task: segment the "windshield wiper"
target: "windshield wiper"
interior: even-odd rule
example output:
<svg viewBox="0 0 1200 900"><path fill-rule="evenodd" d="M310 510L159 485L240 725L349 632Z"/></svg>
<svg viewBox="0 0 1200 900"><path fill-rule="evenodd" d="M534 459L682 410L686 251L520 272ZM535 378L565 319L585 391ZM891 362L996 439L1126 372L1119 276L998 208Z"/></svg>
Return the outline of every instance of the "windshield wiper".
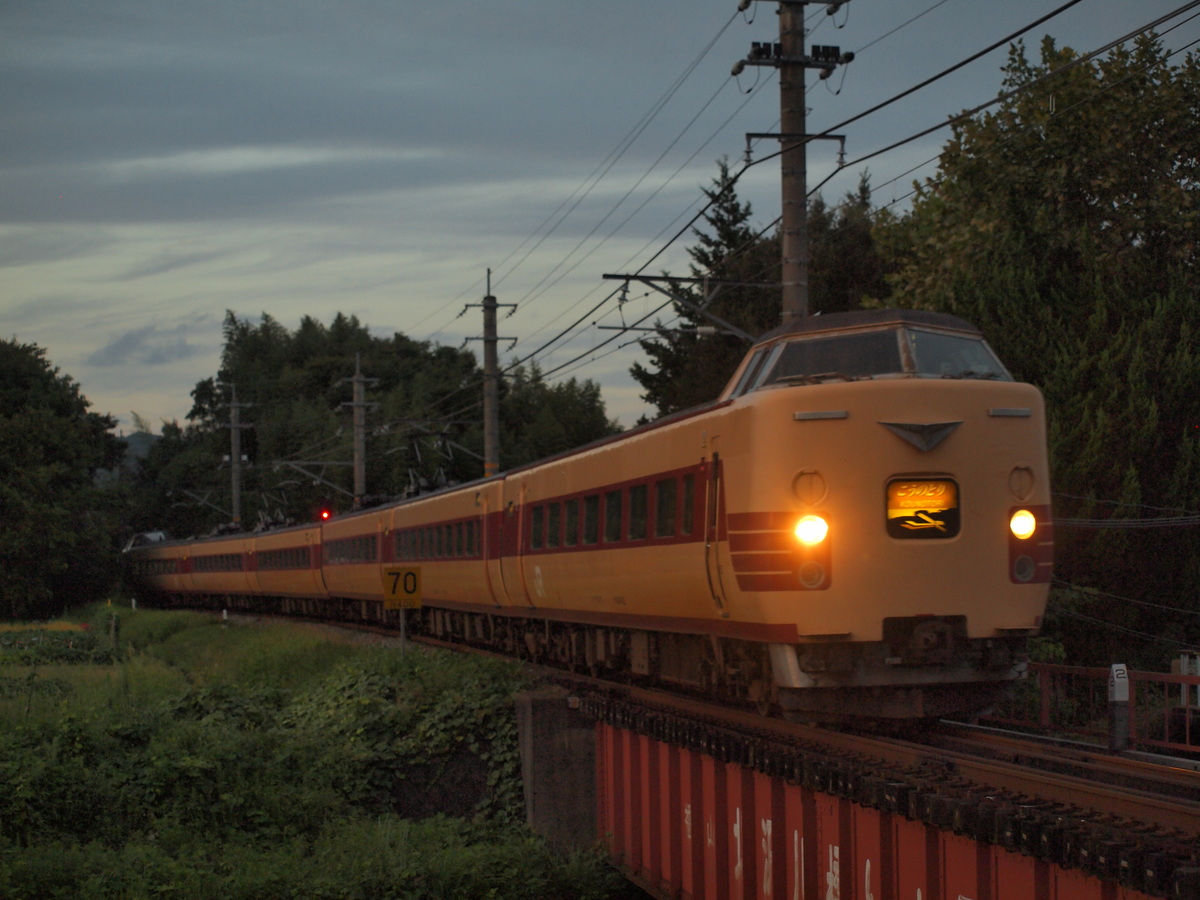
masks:
<svg viewBox="0 0 1200 900"><path fill-rule="evenodd" d="M801 373L779 376L776 381L790 384L794 383L817 384L833 380L840 380L849 382L872 379L872 375L853 376L838 372L826 372L822 373Z"/></svg>
<svg viewBox="0 0 1200 900"><path fill-rule="evenodd" d="M971 379L975 378L987 380L1001 377L998 373L992 370L964 370L957 373L945 373L940 377L950 379Z"/></svg>

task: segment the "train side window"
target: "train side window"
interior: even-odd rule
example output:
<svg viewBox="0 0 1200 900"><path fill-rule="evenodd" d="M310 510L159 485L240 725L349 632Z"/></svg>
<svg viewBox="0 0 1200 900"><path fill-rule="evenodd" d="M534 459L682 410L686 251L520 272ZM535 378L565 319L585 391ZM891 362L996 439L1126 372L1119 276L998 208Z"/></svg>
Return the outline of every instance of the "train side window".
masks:
<svg viewBox="0 0 1200 900"><path fill-rule="evenodd" d="M694 530L695 484L695 474L688 474L683 477L682 535L691 535Z"/></svg>
<svg viewBox="0 0 1200 900"><path fill-rule="evenodd" d="M676 529L677 491L677 480L673 478L656 481L655 486L655 537L660 538L674 536Z"/></svg>
<svg viewBox="0 0 1200 900"><path fill-rule="evenodd" d="M547 511L547 527L546 544L548 548L556 548L560 545L561 531L561 504L557 502L549 505Z"/></svg>
<svg viewBox="0 0 1200 900"><path fill-rule="evenodd" d="M532 526L531 537L531 548L537 550L543 546L544 524L544 507L540 505L533 507L531 519Z"/></svg>
<svg viewBox="0 0 1200 900"><path fill-rule="evenodd" d="M591 495L584 498L584 521L583 540L584 544L597 544L599 537L599 515L600 499L599 495Z"/></svg>
<svg viewBox="0 0 1200 900"><path fill-rule="evenodd" d="M473 520L468 520L465 524L465 532L464 536L465 542L465 552L468 557L474 557L476 554L476 522Z"/></svg>
<svg viewBox="0 0 1200 900"><path fill-rule="evenodd" d="M641 540L646 538L648 525L648 485L642 484L629 487L629 513L628 536L629 540Z"/></svg>
<svg viewBox="0 0 1200 900"><path fill-rule="evenodd" d="M608 543L619 542L621 537L622 509L622 493L619 489L605 493L604 530L604 541Z"/></svg>
<svg viewBox="0 0 1200 900"><path fill-rule="evenodd" d="M455 556L460 557L464 555L464 522L458 522L453 525L455 540Z"/></svg>
<svg viewBox="0 0 1200 900"><path fill-rule="evenodd" d="M579 503L578 499L573 499L565 501L565 517L564 540L565 546L577 546L579 539Z"/></svg>

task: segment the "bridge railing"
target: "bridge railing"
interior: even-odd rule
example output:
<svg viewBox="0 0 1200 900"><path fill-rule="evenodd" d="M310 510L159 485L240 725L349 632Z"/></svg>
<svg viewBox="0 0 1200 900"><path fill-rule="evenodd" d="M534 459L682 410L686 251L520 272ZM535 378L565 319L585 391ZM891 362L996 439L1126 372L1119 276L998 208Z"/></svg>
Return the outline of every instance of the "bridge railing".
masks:
<svg viewBox="0 0 1200 900"><path fill-rule="evenodd" d="M1111 745L1112 709L1109 699L1110 668L1031 664L1027 678L1015 683L1009 696L995 707L985 721L1049 733L1075 739ZM1160 752L1200 753L1200 675L1149 672L1129 670L1129 707L1128 724L1129 746Z"/></svg>

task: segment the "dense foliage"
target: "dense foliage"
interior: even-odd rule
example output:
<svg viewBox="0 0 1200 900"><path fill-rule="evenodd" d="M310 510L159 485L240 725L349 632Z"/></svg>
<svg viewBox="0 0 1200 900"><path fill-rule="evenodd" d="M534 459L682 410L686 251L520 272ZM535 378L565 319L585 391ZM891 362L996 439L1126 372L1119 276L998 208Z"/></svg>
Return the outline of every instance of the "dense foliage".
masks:
<svg viewBox="0 0 1200 900"><path fill-rule="evenodd" d="M198 898L542 898L615 896L621 881L595 855L560 859L524 827L511 693L524 682L516 666L448 653L368 647L301 626L228 625L202 614L121 611L117 652L107 661L63 658L64 639L112 650L110 608L97 607L92 632L22 633L0 648L0 895L10 898L104 898L167 896ZM43 657L25 650L40 645Z"/></svg>
<svg viewBox="0 0 1200 900"><path fill-rule="evenodd" d="M306 316L294 333L265 313L256 325L229 312L224 323L225 344L219 373L197 384L187 427L167 423L144 466L135 530L164 528L177 535L206 533L229 518L230 472L221 461L231 453L230 426L234 387L240 410L243 469L242 524L250 528L263 521L310 520L319 505L348 509L353 485L352 379L361 372L367 404L366 481L368 495L393 498L482 476L482 374L472 353L412 340L397 332L389 339L376 338L356 318L337 315L328 327ZM618 430L607 417L597 384L572 380L546 385L536 368L515 367L501 378L501 468L508 468L598 439Z"/></svg>
<svg viewBox="0 0 1200 900"><path fill-rule="evenodd" d="M92 478L97 471L115 466L123 446L108 430L116 424L110 417L89 411L89 403L75 383L46 360L43 348L13 340L0 340L0 597L0 617L47 616L60 613L65 605L96 599L110 586L114 574L116 519L113 497L95 489Z"/></svg>

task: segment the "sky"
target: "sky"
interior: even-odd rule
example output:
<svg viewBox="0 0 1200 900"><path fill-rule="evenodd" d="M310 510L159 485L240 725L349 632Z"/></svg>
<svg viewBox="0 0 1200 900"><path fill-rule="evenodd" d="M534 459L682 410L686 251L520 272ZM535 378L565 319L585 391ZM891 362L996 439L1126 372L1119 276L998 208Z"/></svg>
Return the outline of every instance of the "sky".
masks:
<svg viewBox="0 0 1200 900"><path fill-rule="evenodd" d="M770 67L730 73L754 42L779 39L775 2L752 2L740 13L734 0L443 0L433 3L410 0L1 0L0 5L0 332L39 347L100 411L132 431L134 412L152 425L185 420L195 383L218 372L225 311L255 322L265 312L292 330L306 314L328 325L337 312L355 316L381 338L394 334L481 352L481 300L489 285L510 314L500 322L502 361L529 358L554 377L598 381L610 415L628 427L648 408L627 370L643 357L633 333L614 330L650 315L666 298L636 284L623 296L607 273L689 274L690 219L702 207L721 158L740 169L750 133L778 132L779 84ZM831 15L818 5L807 7L808 43L835 45L857 57L823 82L809 71L808 130L823 131L938 73L1061 6L1063 0L853 0ZM876 204L903 207L914 179L932 177L948 128L857 165L853 162L999 93L1003 49L844 129L848 165L838 172L836 144L814 141L807 153L810 185L832 175L820 192L831 204L855 188L866 168ZM1083 0L1025 36L1033 56L1044 34L1081 52L1092 51L1184 5L1183 0ZM749 169L737 187L761 227L779 215L779 167L773 159ZM1200 37L1200 19L1163 38L1172 50ZM778 145L759 139L751 158L767 157Z"/></svg>

